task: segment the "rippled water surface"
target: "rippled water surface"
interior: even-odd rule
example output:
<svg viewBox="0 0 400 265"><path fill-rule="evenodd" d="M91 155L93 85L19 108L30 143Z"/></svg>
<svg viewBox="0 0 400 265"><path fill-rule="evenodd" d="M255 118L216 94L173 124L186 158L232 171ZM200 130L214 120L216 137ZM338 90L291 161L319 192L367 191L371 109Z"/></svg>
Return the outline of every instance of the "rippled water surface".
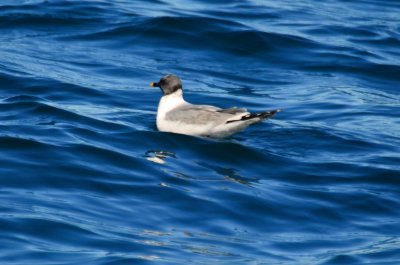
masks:
<svg viewBox="0 0 400 265"><path fill-rule="evenodd" d="M116 1L1 0L0 8L0 264L342 264L400 264L400 2L387 0L330 1L182 0ZM241 106L254 111L284 108L276 117L225 140L214 140L157 132L154 119L161 91L147 87L166 73L174 73L182 78L187 100L196 103L214 104L223 107Z"/></svg>

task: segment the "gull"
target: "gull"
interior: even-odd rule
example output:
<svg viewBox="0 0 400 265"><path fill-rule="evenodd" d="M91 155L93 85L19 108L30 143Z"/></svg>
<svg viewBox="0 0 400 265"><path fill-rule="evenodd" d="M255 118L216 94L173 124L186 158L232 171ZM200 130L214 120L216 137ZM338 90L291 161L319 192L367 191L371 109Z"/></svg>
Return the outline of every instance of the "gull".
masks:
<svg viewBox="0 0 400 265"><path fill-rule="evenodd" d="M158 131L175 133L195 136L217 138L225 138L230 136L243 130L249 126L267 119L273 116L280 111L279 109L255 113L249 113L246 109L235 107L224 109L215 106L205 105L194 105L184 100L183 96L182 83L179 77L175 75L169 74L164 76L157 82L150 83L150 87L159 87L163 93L158 106L156 122Z"/></svg>

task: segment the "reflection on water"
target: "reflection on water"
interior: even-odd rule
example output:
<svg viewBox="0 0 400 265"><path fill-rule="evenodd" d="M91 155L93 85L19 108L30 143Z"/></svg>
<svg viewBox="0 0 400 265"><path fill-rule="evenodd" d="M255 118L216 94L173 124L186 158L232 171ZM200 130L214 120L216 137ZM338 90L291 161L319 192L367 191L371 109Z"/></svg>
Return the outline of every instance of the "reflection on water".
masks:
<svg viewBox="0 0 400 265"><path fill-rule="evenodd" d="M184 164L190 164L196 168L196 170L191 170L195 172L188 173L180 171L166 171L178 178L186 179L190 179L200 181L219 181L224 180L233 182L245 185L250 185L259 181L260 177L257 178L253 177L245 177L239 174L237 169L231 168L227 168L220 166L212 165L203 161L202 162L189 160L185 161L185 158L179 158L179 162L178 160L177 163ZM170 151L154 150L148 150L145 155L146 159L155 163L161 164L165 164L167 159L173 158L177 159L176 153ZM204 168L207 172L211 171L218 176L222 176L222 178L214 176L210 177L210 173L204 174ZM163 183L164 186L168 184Z"/></svg>
<svg viewBox="0 0 400 265"><path fill-rule="evenodd" d="M205 168L213 171L219 175L223 177L224 180L230 181L245 185L250 185L254 183L258 182L259 178L255 178L245 177L239 174L238 175L238 170L231 168L226 168L219 166L212 165L204 162L199 162L198 165Z"/></svg>
<svg viewBox="0 0 400 265"><path fill-rule="evenodd" d="M165 164L166 162L166 158L176 158L175 153L173 152L157 150L149 150L151 151L147 151L145 155L147 160L151 161L155 163L161 164Z"/></svg>

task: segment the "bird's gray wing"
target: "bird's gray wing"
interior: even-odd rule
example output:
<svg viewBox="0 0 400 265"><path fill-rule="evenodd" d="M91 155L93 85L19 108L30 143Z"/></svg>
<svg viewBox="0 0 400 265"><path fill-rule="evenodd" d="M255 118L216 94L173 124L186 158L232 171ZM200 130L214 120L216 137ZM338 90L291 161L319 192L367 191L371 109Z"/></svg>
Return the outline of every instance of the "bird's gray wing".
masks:
<svg viewBox="0 0 400 265"><path fill-rule="evenodd" d="M247 109L243 108L232 107L230 108L217 110L217 112L232 114L245 113L247 112Z"/></svg>
<svg viewBox="0 0 400 265"><path fill-rule="evenodd" d="M232 108L228 109L221 109L213 106L201 105L187 105L172 110L166 113L166 120L180 122L187 124L200 125L211 124L209 123L220 124L225 123L228 119L237 114L242 112L245 113L243 109Z"/></svg>

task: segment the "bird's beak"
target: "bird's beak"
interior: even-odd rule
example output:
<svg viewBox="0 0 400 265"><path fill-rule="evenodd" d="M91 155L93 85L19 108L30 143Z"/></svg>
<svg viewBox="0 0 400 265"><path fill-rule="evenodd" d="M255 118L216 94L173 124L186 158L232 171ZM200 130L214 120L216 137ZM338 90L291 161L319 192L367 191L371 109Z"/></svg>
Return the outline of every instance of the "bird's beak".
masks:
<svg viewBox="0 0 400 265"><path fill-rule="evenodd" d="M159 87L158 83L152 82L151 84L150 82L150 87Z"/></svg>

